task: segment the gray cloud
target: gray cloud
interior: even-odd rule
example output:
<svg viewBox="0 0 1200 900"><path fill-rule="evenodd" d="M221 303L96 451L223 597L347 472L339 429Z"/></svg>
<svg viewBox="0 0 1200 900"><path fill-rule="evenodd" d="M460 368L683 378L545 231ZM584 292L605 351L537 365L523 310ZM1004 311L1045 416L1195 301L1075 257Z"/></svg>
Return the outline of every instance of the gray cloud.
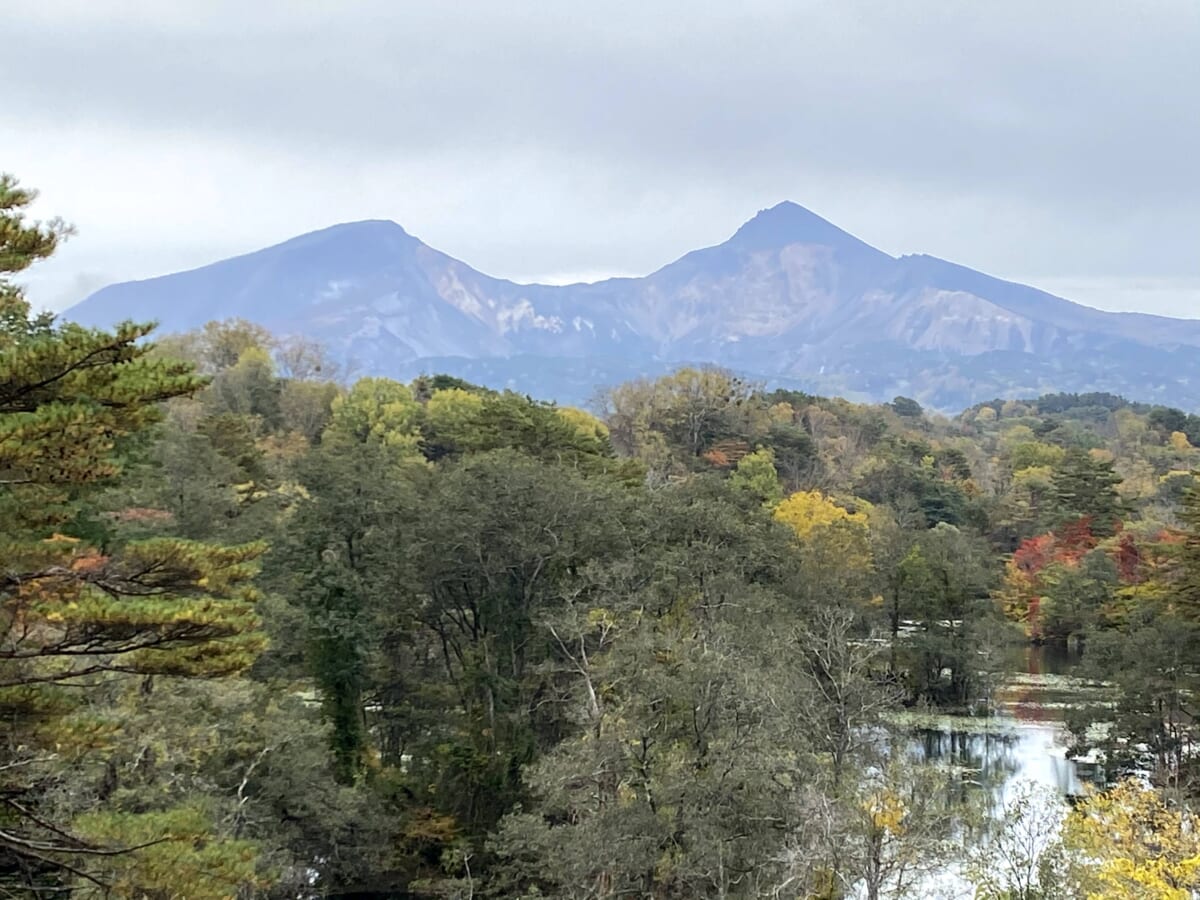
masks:
<svg viewBox="0 0 1200 900"><path fill-rule="evenodd" d="M983 4L967 0L892 2L752 0L738 4L464 2L416 5L385 0L134 3L130 0L45 1L6 16L6 97L0 117L0 165L45 188L47 205L80 222L82 236L55 266L129 277L202 262L337 220L383 215L487 272L516 277L595 271L644 272L696 246L721 240L756 209L792 198L890 252L931 252L998 274L1080 285L1199 277L1200 139L1200 6L1189 0ZM1186 291L1168 304L1178 314L1200 314Z"/></svg>

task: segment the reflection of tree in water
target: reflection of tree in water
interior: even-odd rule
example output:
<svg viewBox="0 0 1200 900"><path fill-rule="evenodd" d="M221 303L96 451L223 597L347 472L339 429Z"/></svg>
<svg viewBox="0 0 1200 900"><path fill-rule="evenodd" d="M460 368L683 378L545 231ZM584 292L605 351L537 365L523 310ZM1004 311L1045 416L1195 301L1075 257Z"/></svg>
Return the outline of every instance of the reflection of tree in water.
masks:
<svg viewBox="0 0 1200 900"><path fill-rule="evenodd" d="M1002 802L1003 786L1021 769L1022 758L1019 748L1020 739L1017 734L976 733L935 729L922 729L914 735L909 754L917 763L930 764L945 772L944 786L948 805L963 806L982 802L987 809Z"/></svg>
<svg viewBox="0 0 1200 900"><path fill-rule="evenodd" d="M996 696L996 705L1019 721L1035 723L1062 722L1062 711L1046 701L1056 699L1053 694L1067 693L1070 700L1070 692L1052 688L1041 680L1044 676L1072 675L1078 670L1082 657L1079 648L1056 644L1023 647L1011 668L1015 672L1023 672L1026 677L1001 687Z"/></svg>
<svg viewBox="0 0 1200 900"><path fill-rule="evenodd" d="M1051 752L1050 745L1062 744L1055 734L1063 728L1064 711L1079 701L1079 686L1053 680L1055 676L1068 676L1077 671L1081 655L1077 650L1051 645L1015 649L1007 669L1016 676L996 691L996 716L984 722L969 718L949 719L945 726L894 732L891 750L912 764L933 770L947 809L961 812L960 823L985 822L1001 815L1010 785L1036 768L1043 783L1056 786L1060 795L1077 794L1081 789L1074 764L1064 754Z"/></svg>
<svg viewBox="0 0 1200 900"><path fill-rule="evenodd" d="M1043 703L1041 685L1037 685L1032 681L1043 674L1043 661L1045 654L1045 646L1029 647L1025 653L1026 671L1031 680L1011 689L1012 695L1008 704L1012 715L1019 720L1025 721L1042 722L1050 718L1048 711Z"/></svg>

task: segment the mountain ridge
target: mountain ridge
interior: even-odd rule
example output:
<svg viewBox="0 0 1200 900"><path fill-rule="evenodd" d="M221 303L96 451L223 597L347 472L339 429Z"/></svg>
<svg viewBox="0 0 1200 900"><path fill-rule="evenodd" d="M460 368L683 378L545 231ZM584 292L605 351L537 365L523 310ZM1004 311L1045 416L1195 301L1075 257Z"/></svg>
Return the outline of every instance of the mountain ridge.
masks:
<svg viewBox="0 0 1200 900"><path fill-rule="evenodd" d="M215 318L242 317L281 333L298 333L325 341L337 355L355 362L360 373L408 377L434 362L465 372L487 368L495 385L575 403L596 367L642 373L686 362L722 365L762 379L879 400L902 392L942 409L1031 392L1122 388L1134 399L1200 408L1200 321L1130 313L1108 313L923 253L892 257L798 204L786 201L760 211L719 244L691 251L645 275L563 285L525 284L491 276L430 246L391 220L373 219L338 224L188 271L104 287L63 314L81 324L107 326L125 318L159 320L164 332L191 330ZM521 376L506 377L502 360L522 359ZM548 361L544 380L531 373L539 357ZM1146 357L1147 348L1162 356L1162 363ZM1094 364L1101 356L1112 364L1101 370Z"/></svg>

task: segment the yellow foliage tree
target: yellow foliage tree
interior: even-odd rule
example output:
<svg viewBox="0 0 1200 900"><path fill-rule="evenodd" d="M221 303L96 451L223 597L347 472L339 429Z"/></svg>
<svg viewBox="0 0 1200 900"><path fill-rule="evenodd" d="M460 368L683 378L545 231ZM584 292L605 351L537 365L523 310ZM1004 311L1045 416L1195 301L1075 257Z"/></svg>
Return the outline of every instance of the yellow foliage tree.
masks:
<svg viewBox="0 0 1200 900"><path fill-rule="evenodd" d="M385 378L363 378L354 384L348 393L335 399L332 404L332 417L326 437L350 439L366 443L377 443L396 450L399 455L418 455L420 441L419 424L421 409L407 386Z"/></svg>
<svg viewBox="0 0 1200 900"><path fill-rule="evenodd" d="M851 512L818 491L800 491L790 495L775 508L774 517L791 528L801 543L806 566L812 571L824 574L811 583L815 587L820 584L819 592L847 597L857 596L864 601L870 592L864 580L872 565L867 511Z"/></svg>
<svg viewBox="0 0 1200 900"><path fill-rule="evenodd" d="M1086 888L1088 900L1190 900L1200 888L1200 833L1192 816L1185 811L1168 805L1159 793L1131 780L1120 784L1108 791L1094 795L1075 808L1064 825L1064 843L1076 854L1082 868L1081 879Z"/></svg>
<svg viewBox="0 0 1200 900"><path fill-rule="evenodd" d="M880 790L870 795L863 804L873 831L898 835L903 833L903 824L907 811L904 799L892 790Z"/></svg>
<svg viewBox="0 0 1200 900"><path fill-rule="evenodd" d="M815 490L794 492L777 506L774 513L775 518L791 527L802 540L810 537L814 529L839 524L857 525L865 531L867 524L867 516L860 512L850 512L820 492Z"/></svg>
<svg viewBox="0 0 1200 900"><path fill-rule="evenodd" d="M573 407L561 407L557 409L558 415L573 426L582 437L605 441L609 440L609 429L601 420L586 411Z"/></svg>
<svg viewBox="0 0 1200 900"><path fill-rule="evenodd" d="M425 423L426 437L432 437L434 442L458 449L469 444L473 435L481 429L479 422L485 402L480 394L459 388L436 390L425 405Z"/></svg>
<svg viewBox="0 0 1200 900"><path fill-rule="evenodd" d="M767 412L771 425L786 425L795 423L796 415L794 407L789 402L779 402L771 406Z"/></svg>

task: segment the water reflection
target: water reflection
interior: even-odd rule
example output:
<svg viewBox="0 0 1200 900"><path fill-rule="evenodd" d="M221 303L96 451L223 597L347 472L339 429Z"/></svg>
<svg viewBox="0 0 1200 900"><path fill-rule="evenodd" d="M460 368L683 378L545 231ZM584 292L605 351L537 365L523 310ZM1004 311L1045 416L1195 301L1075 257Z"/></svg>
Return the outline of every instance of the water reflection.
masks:
<svg viewBox="0 0 1200 900"><path fill-rule="evenodd" d="M910 758L917 762L932 765L944 772L947 801L961 804L982 799L985 807L1001 807L1008 799L1014 786L1026 782L1052 787L1061 796L1073 796L1082 793L1083 787L1074 763L1066 757L1067 737L1065 728L1062 724L1014 722L1002 731L976 731L923 728L914 735L909 748Z"/></svg>
<svg viewBox="0 0 1200 900"><path fill-rule="evenodd" d="M935 818L953 850L949 856L939 857L900 895L928 900L958 900L976 895L966 861L974 850L991 845L1013 821L1013 809L1023 809L1026 822L1045 822L1048 830L1017 834L1022 853L1039 853L1070 809L1064 800L1084 792L1076 765L1067 755L1072 739L1065 721L1069 710L1099 699L1106 689L1078 678L1081 654L1065 647L1021 647L990 680L985 704L991 715L944 715L932 710L907 712L885 738L888 756L915 765L916 771L904 767L935 811ZM850 893L857 900L868 896L862 883Z"/></svg>
<svg viewBox="0 0 1200 900"><path fill-rule="evenodd" d="M946 772L947 800L962 803L978 799L982 788L984 805L1001 808L1018 783L1029 782L1050 787L1063 796L1076 796L1084 791L1075 763L1066 756L1071 739L1065 723L1066 710L1079 703L1089 688L1075 677L1080 663L1079 651L1059 646L1024 647L991 697L992 717L943 716L933 725L911 731L905 749L911 761L933 765Z"/></svg>

